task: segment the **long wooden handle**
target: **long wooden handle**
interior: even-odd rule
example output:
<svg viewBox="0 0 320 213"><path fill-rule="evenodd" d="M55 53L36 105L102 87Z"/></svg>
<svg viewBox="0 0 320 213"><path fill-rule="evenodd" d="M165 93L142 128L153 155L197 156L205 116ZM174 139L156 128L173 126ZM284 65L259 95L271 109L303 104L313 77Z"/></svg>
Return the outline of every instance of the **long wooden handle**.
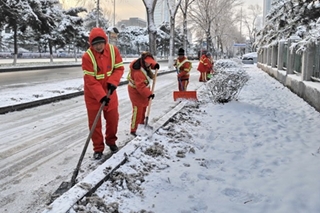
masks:
<svg viewBox="0 0 320 213"><path fill-rule="evenodd" d="M101 117L101 112L102 114L103 109L105 106L106 102L104 101L100 106L100 107L97 113L92 126L90 130L90 132L87 138L83 149L79 159L76 167L73 173L70 184L72 186L74 186L76 182L76 179L78 175L80 168L81 165L85 154L90 140L93 133L97 124L97 123ZM111 94L111 93L110 89L107 94L107 98L109 98Z"/></svg>
<svg viewBox="0 0 320 213"><path fill-rule="evenodd" d="M146 124L147 126L147 123L150 112L152 100L152 98L150 98L149 103L147 108L146 119L145 125ZM158 73L158 69L156 69L155 72L152 85L151 92L153 95L155 86L157 74Z"/></svg>

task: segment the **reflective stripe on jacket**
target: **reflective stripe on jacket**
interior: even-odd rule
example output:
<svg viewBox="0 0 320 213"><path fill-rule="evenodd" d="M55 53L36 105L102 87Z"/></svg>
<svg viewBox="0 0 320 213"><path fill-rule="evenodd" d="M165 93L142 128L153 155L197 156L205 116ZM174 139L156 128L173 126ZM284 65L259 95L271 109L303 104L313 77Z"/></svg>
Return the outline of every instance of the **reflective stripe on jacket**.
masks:
<svg viewBox="0 0 320 213"><path fill-rule="evenodd" d="M82 66L84 82L84 96L87 109L99 109L100 105L100 101L107 93L108 83L118 86L124 71L123 63L121 55L117 47L107 43L102 53L97 52L91 47L83 54L82 59ZM118 106L118 100L117 93L115 90L110 97L110 101L107 108L111 110L112 109Z"/></svg>
<svg viewBox="0 0 320 213"><path fill-rule="evenodd" d="M129 73L127 77L129 82L128 87L128 91L130 99L133 105L134 106L138 106L145 107L148 105L149 101L148 97L152 94L150 88L150 81L151 81L150 77L148 77L146 70L141 67L140 69L135 69L134 70L133 65L135 61L134 61L129 65L130 69Z"/></svg>
<svg viewBox="0 0 320 213"><path fill-rule="evenodd" d="M198 66L197 70L201 72L207 72L211 69L212 65L210 60L207 56L203 55L200 60Z"/></svg>
<svg viewBox="0 0 320 213"><path fill-rule="evenodd" d="M93 54L91 50L92 49L89 49L86 51L91 59L93 66L93 68L94 72L86 70L83 70L84 74L85 75L89 75L93 76L98 80L104 79L105 78L105 74L97 74L98 72L98 68L97 63ZM111 56L111 63L112 61L111 70L109 71L107 71L106 75L109 76L112 74L113 69L118 67L123 66L123 62L116 64L115 63L115 53L114 46L110 44L109 43L109 47Z"/></svg>
<svg viewBox="0 0 320 213"><path fill-rule="evenodd" d="M178 70L179 74L178 72L178 78L179 76L180 80L188 80L190 76L190 72L192 68L192 63L185 57L181 58L177 58L176 63L176 65L175 65Z"/></svg>
<svg viewBox="0 0 320 213"><path fill-rule="evenodd" d="M130 69L128 74L127 77L128 83L131 87L136 88L135 82L132 78L131 75L132 69ZM147 74L146 70L143 68L140 69L140 70L144 75L147 78L144 81L147 87L150 87L150 83L151 79L150 78Z"/></svg>

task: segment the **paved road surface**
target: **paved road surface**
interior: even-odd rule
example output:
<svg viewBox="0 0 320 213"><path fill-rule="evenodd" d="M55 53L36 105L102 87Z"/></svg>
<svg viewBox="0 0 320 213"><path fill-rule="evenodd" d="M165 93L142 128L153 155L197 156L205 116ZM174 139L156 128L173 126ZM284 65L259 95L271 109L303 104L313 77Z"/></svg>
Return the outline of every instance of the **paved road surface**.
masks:
<svg viewBox="0 0 320 213"><path fill-rule="evenodd" d="M31 85L35 84L42 83L56 82L62 80L66 80L78 78L83 78L83 73L81 67L74 67L54 69L46 69L38 70L22 71L6 72L0 73L0 89L3 88L26 87L29 83ZM124 64L125 70L125 74L123 75L125 78L129 68L129 64ZM160 71L162 67L166 67L169 65L165 62L160 62Z"/></svg>

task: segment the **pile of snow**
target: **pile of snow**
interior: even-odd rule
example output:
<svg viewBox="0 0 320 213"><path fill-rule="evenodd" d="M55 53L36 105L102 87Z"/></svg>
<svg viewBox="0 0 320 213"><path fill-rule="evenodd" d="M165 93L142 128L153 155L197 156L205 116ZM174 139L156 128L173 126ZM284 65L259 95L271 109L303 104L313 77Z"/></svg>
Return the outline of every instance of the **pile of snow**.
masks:
<svg viewBox="0 0 320 213"><path fill-rule="evenodd" d="M212 94L212 98L214 102L219 103L226 103L232 100L235 100L243 87L249 79L249 77L245 70L237 63L233 61L227 60L218 60L215 64L215 72L217 73L214 78L211 79L207 84L207 88Z"/></svg>

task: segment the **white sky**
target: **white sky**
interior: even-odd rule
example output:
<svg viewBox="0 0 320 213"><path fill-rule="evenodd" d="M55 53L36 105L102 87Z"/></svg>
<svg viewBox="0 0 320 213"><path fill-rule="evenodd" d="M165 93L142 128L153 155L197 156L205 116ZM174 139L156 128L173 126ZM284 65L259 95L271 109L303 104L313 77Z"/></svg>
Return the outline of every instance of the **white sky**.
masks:
<svg viewBox="0 0 320 213"><path fill-rule="evenodd" d="M87 206L81 205L76 206L90 212L104 212L103 207L118 206L120 212L139 212L144 209L151 212L203 213L244 212L248 213L267 212L279 213L288 212L320 212L320 165L320 134L319 130L320 122L320 114L304 101L277 81L253 65L244 66L251 79L242 90L237 100L222 105L212 103L210 94L204 85L197 91L200 103L184 102L187 107L175 116L172 120L149 139L142 137L137 138L106 162L99 167L104 169L117 159L121 158L124 152L130 154L134 145L138 146L137 150L128 157L128 162L118 169L119 175L112 183L108 181L100 187ZM152 157L146 154L146 150L153 147L160 155L156 157ZM97 175L91 174L86 183L90 183ZM56 200L58 206L67 205L63 200ZM152 116L158 117L157 111L153 111ZM63 196L68 200L74 195ZM176 153L185 153L179 158ZM62 91L63 85L56 84ZM127 178L124 182L120 177ZM119 128L128 128L121 125Z"/></svg>

